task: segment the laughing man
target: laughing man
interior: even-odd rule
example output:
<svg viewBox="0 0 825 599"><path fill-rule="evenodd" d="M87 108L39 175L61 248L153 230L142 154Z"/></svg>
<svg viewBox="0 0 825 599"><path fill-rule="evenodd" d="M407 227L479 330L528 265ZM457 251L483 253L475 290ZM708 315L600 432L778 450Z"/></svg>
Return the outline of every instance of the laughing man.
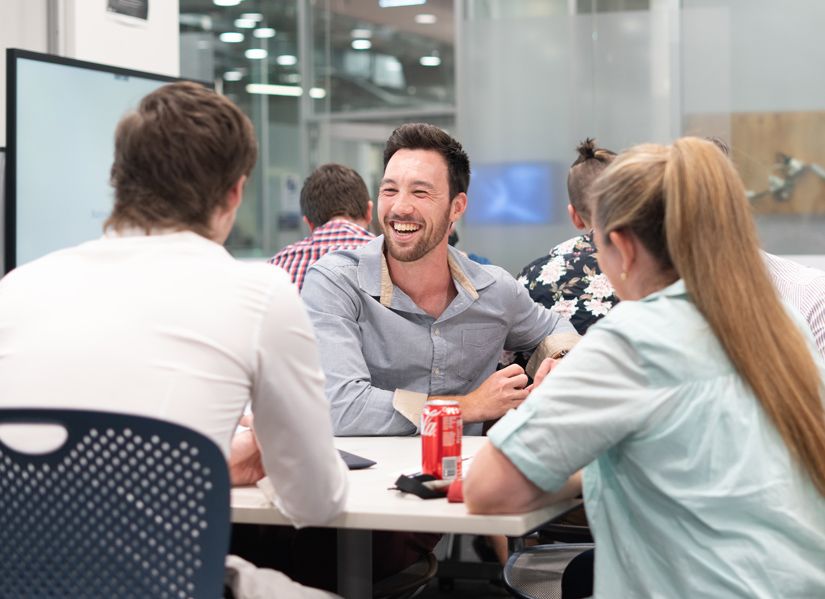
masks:
<svg viewBox="0 0 825 599"><path fill-rule="evenodd" d="M542 355L554 356L568 349L578 338L570 323L532 301L525 288L500 267L476 264L448 245L449 230L467 208L470 171L469 159L458 142L439 128L425 124L406 124L393 131L384 150L385 169L378 194L378 218L384 234L359 249L327 254L308 271L302 292L318 341L336 435L407 435L416 433L426 399L447 398L459 401L467 434L479 434L482 422L497 418L526 399L528 378L518 364L494 371L502 350L529 351L542 345Z"/></svg>

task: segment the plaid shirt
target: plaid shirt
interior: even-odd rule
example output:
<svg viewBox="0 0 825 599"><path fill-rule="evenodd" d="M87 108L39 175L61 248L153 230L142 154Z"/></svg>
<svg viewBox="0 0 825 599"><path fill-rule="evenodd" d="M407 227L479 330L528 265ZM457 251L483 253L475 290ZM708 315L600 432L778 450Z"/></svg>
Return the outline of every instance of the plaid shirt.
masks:
<svg viewBox="0 0 825 599"><path fill-rule="evenodd" d="M293 244L288 245L275 255L269 262L286 270L300 290L307 270L315 262L330 251L346 249L355 249L367 243L375 236L365 229L348 221L342 220L332 220L314 229L311 235Z"/></svg>

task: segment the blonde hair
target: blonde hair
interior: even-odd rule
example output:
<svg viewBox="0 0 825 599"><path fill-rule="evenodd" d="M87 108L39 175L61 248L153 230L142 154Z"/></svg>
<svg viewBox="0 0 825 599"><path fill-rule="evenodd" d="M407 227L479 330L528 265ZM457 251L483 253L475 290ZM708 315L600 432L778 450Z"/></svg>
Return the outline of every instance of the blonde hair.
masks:
<svg viewBox="0 0 825 599"><path fill-rule="evenodd" d="M682 138L670 146L641 145L621 154L594 185L595 219L606 240L611 231L630 230L659 261L662 269L682 278L695 305L707 321L738 373L748 384L783 439L790 452L808 474L821 495L825 495L825 411L822 400L822 385L817 367L805 339L785 309L773 285L759 249L758 238L743 185L732 163L713 142L696 138Z"/></svg>

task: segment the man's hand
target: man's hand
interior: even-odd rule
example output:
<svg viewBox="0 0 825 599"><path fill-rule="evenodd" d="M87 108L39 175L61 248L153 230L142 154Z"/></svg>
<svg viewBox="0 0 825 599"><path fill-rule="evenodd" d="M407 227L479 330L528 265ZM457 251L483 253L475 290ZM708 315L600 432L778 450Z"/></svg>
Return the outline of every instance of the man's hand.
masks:
<svg viewBox="0 0 825 599"><path fill-rule="evenodd" d="M229 462L229 469L231 484L237 486L252 485L265 476L261 453L253 429L249 429L235 434L231 442ZM252 416L244 416L239 423L244 426L252 426Z"/></svg>
<svg viewBox="0 0 825 599"><path fill-rule="evenodd" d="M527 397L529 390L525 388L528 382L528 378L522 367L516 364L511 365L490 375L476 390L464 396L459 399L463 420L467 422L475 422L496 419L500 417L509 410L516 407Z"/></svg>

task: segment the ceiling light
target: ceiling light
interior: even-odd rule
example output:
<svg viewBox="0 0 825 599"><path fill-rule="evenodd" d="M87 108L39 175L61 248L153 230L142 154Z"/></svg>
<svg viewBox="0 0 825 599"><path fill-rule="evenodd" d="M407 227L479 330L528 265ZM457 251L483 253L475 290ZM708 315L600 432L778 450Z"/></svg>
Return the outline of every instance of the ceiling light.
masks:
<svg viewBox="0 0 825 599"><path fill-rule="evenodd" d="M292 55L279 55L276 60L277 64L281 66L292 66L296 65L298 61L296 56Z"/></svg>
<svg viewBox="0 0 825 599"><path fill-rule="evenodd" d="M248 84L246 88L247 93L286 96L298 97L303 94L303 89L298 86L288 86L272 84Z"/></svg>
<svg viewBox="0 0 825 599"><path fill-rule="evenodd" d="M240 71L234 70L228 71L223 74L223 79L226 81L239 81L243 78L243 74Z"/></svg>
<svg viewBox="0 0 825 599"><path fill-rule="evenodd" d="M258 21L262 21L264 16L260 13L242 13L240 16L241 19L253 20L257 22Z"/></svg>
<svg viewBox="0 0 825 599"><path fill-rule="evenodd" d="M430 24L434 24L438 21L436 15L427 13L422 13L415 16L415 22L419 24L429 25Z"/></svg>
<svg viewBox="0 0 825 599"><path fill-rule="evenodd" d="M322 99L326 97L326 90L323 88L314 87L309 90L309 96L314 99Z"/></svg>
<svg viewBox="0 0 825 599"><path fill-rule="evenodd" d="M368 39L372 37L372 30L365 28L357 28L351 30L351 37L355 39L361 38L364 39Z"/></svg>
<svg viewBox="0 0 825 599"><path fill-rule="evenodd" d="M266 58L268 54L267 50L263 49L255 48L245 50L245 57L251 60L256 60Z"/></svg>
<svg viewBox="0 0 825 599"><path fill-rule="evenodd" d="M225 32L221 33L219 37L220 41L227 43L241 43L244 39L244 35L239 32Z"/></svg>
<svg viewBox="0 0 825 599"><path fill-rule="evenodd" d="M207 15L185 13L181 13L179 17L179 22L184 25L200 28L206 31L211 30L213 25L211 17Z"/></svg>
<svg viewBox="0 0 825 599"><path fill-rule="evenodd" d="M250 19L239 18L234 21L235 27L243 29L251 29L256 27L257 21Z"/></svg>
<svg viewBox="0 0 825 599"><path fill-rule="evenodd" d="M281 75L281 80L288 83L292 83L297 84L301 82L301 75L298 73L289 73Z"/></svg>
<svg viewBox="0 0 825 599"><path fill-rule="evenodd" d="M276 35L276 31L272 28L267 27L265 28L257 28L252 32L254 37L263 39L264 38L271 38Z"/></svg>
<svg viewBox="0 0 825 599"><path fill-rule="evenodd" d="M379 0L379 7L386 8L408 6L421 5L426 3L426 0Z"/></svg>
<svg viewBox="0 0 825 599"><path fill-rule="evenodd" d="M351 44L352 48L356 50L367 50L371 48L372 44L370 40L364 39L354 39Z"/></svg>
<svg viewBox="0 0 825 599"><path fill-rule="evenodd" d="M440 57L436 56L422 56L419 60L420 66L432 67L436 67L440 65L441 61Z"/></svg>
<svg viewBox="0 0 825 599"><path fill-rule="evenodd" d="M240 4L242 0L213 0L213 4L217 6L223 7L227 7L236 6Z"/></svg>

